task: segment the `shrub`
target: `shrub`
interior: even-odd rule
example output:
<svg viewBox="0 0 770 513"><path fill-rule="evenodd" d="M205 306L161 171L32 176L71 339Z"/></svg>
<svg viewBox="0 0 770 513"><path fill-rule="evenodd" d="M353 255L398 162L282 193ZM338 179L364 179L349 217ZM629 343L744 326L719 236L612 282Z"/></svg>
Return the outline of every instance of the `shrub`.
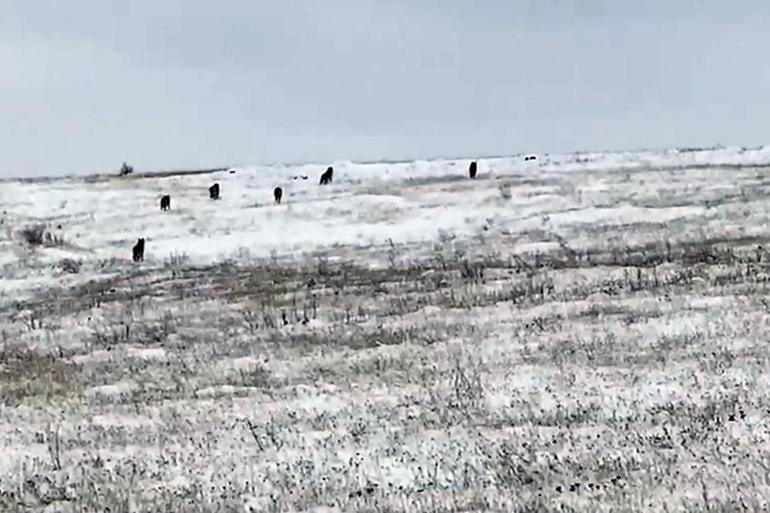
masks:
<svg viewBox="0 0 770 513"><path fill-rule="evenodd" d="M33 246L38 246L43 245L51 247L56 246L63 246L65 242L62 236L53 234L48 231L45 224L35 224L23 228L20 232L22 238L29 244Z"/></svg>
<svg viewBox="0 0 770 513"><path fill-rule="evenodd" d="M72 259L66 258L60 261L60 266L63 271L69 273L73 274L77 274L80 272L81 262Z"/></svg>
<svg viewBox="0 0 770 513"><path fill-rule="evenodd" d="M20 233L23 239L29 244L35 246L43 244L46 232L45 225L41 224L37 224L23 228Z"/></svg>

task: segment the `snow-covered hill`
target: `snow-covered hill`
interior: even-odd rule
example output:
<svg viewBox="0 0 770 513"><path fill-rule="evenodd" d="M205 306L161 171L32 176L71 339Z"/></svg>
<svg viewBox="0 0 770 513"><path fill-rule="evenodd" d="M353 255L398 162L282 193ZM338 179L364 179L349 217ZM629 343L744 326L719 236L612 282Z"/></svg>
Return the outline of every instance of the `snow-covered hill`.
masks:
<svg viewBox="0 0 770 513"><path fill-rule="evenodd" d="M389 244L421 244L445 236L467 237L488 229L491 222L513 234L538 227L547 213L555 224L569 225L604 218L620 223L638 221L663 222L701 213L706 206L694 198L687 207L654 205L675 184L692 189L692 193L717 198L719 187L730 187L732 170L770 164L770 148L753 149L733 148L631 152L583 153L540 157L526 162L523 155L479 160L479 180L467 180L468 160L442 160L401 163L335 163L334 185L319 188L318 178L326 165L243 167L211 174L158 177L102 177L3 182L0 186L0 206L3 212L0 245L0 269L4 299L25 297L41 288L72 284L91 274L130 265L131 247L138 237L146 237L146 266L159 266L175 257L198 265L228 259L278 258L315 254L336 247L380 249ZM20 234L23 229L41 223L59 243L44 247L30 247ZM608 188L606 177L624 172L686 170L686 174L655 173L621 181ZM63 258L81 262L82 273L74 276L60 270ZM222 185L222 200L209 201L206 188L215 181ZM272 190L276 185L285 188L283 205L273 205ZM159 211L159 198L164 194L173 196L170 212ZM499 188L511 187L511 199L504 198ZM383 261L375 250L370 256L373 264ZM612 197L627 199L617 204L608 204ZM630 202L646 197L649 205ZM566 186L571 194L560 194Z"/></svg>
<svg viewBox="0 0 770 513"><path fill-rule="evenodd" d="M468 160L367 164L336 163L333 185L316 184L326 165L239 168L211 175L12 181L0 183L3 214L0 247L0 511L67 512L91 511L178 512L265 511L430 513L472 511L703 511L762 510L770 493L765 479L770 439L770 376L767 354L770 270L770 151L717 148L713 150L591 154L481 159L477 181L467 178ZM146 237L146 261L133 263L130 250L137 237ZM42 244L29 244L24 231L43 223ZM210 201L206 190L214 180L222 185L222 200ZM272 189L279 184L285 190L283 205L273 204ZM162 194L172 194L171 211L159 211Z"/></svg>

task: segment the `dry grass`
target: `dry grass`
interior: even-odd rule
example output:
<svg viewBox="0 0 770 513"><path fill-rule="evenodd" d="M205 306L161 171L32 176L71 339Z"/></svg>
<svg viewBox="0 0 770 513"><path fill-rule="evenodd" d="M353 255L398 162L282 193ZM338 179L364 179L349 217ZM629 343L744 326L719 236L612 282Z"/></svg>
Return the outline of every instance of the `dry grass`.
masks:
<svg viewBox="0 0 770 513"><path fill-rule="evenodd" d="M94 283L24 305L24 313L37 312L39 321L16 326L16 335L39 350L4 349L0 371L0 388L5 406L55 405L61 428L47 428L47 457L25 466L23 481L0 487L6 508L66 511L124 510L147 511L307 510L322 504L345 511L640 511L647 508L730 511L729 497L740 497L750 509L765 492L762 482L745 477L762 469L761 433L740 434L770 403L741 372L760 377L768 363L760 343L766 333L766 254L751 240L726 239L672 244L568 251L503 258L498 255L446 256L373 270L350 262L191 268L180 261L160 271ZM33 409L17 414L33 430L40 428ZM126 444L145 448L133 457L120 452ZM667 392L645 392L657 378ZM85 412L95 420L77 424ZM15 435L15 444L33 443ZM693 483L694 467L703 474Z"/></svg>
<svg viewBox="0 0 770 513"><path fill-rule="evenodd" d="M547 511L759 511L770 497L765 477L768 464L768 319L769 247L761 229L742 230L746 194L723 194L705 214L666 222L640 216L627 222L565 222L579 203L589 205L588 218L623 200L632 205L668 206L693 203L686 189L637 188L629 200L627 182L653 176L651 172L608 176L579 192L580 177L516 176L484 200L523 209L505 224L490 219L469 239L444 231L435 244L414 248L391 243L369 251L331 251L316 258L193 266L183 253L137 267L114 261L85 262L73 287L47 290L28 301L16 303L0 318L1 443L0 510L81 512L230 511L508 512ZM408 185L461 190L468 180L424 178Z"/></svg>
<svg viewBox="0 0 770 513"><path fill-rule="evenodd" d="M79 381L79 367L67 362L52 354L46 354L33 350L17 346L0 349L0 403L7 406L16 406L20 404L26 399L42 400L49 403L67 396L76 396L81 389Z"/></svg>
<svg viewBox="0 0 770 513"><path fill-rule="evenodd" d="M60 247L66 245L63 236L52 233L45 224L34 224L32 225L26 226L19 231L19 235L25 242L31 246Z"/></svg>

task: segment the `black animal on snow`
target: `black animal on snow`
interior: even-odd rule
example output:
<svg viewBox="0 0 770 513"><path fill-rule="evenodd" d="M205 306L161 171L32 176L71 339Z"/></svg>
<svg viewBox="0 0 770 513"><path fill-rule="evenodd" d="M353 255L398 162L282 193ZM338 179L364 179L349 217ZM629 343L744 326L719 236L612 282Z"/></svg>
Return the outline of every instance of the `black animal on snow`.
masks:
<svg viewBox="0 0 770 513"><path fill-rule="evenodd" d="M169 210L170 208L170 203L171 199L170 195L163 195L160 201L160 207L162 211Z"/></svg>
<svg viewBox="0 0 770 513"><path fill-rule="evenodd" d="M473 160L470 164L469 169L469 175L471 179L475 179L477 174L477 162Z"/></svg>
<svg viewBox="0 0 770 513"><path fill-rule="evenodd" d="M119 175L121 176L125 176L130 174L133 173L133 167L128 165L125 161L120 170Z"/></svg>
<svg viewBox="0 0 770 513"><path fill-rule="evenodd" d="M132 253L133 261L137 262L140 261L144 261L145 238L139 238L135 244L132 249Z"/></svg>
<svg viewBox="0 0 770 513"><path fill-rule="evenodd" d="M214 183L210 188L209 186L209 193L210 199L214 200L218 200L220 197L220 187L218 183Z"/></svg>
<svg viewBox="0 0 770 513"><path fill-rule="evenodd" d="M274 192L274 199L276 203L280 204L281 202L283 192L281 187L275 187Z"/></svg>
<svg viewBox="0 0 770 513"><path fill-rule="evenodd" d="M333 167L329 166L325 172L321 175L320 180L320 185L325 185L331 183L333 179Z"/></svg>
<svg viewBox="0 0 770 513"><path fill-rule="evenodd" d="M525 156L525 161L532 161L537 159L538 158L534 155L528 155L530 156Z"/></svg>

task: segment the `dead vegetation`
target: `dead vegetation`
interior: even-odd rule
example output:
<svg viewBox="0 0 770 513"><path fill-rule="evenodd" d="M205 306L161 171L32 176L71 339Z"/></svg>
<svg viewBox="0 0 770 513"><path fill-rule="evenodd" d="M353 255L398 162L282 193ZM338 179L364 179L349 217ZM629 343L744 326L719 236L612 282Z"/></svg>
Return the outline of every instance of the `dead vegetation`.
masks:
<svg viewBox="0 0 770 513"><path fill-rule="evenodd" d="M57 355L44 353L22 347L9 345L0 349L0 403L6 406L14 407L27 400L31 400L35 403L42 401L48 403L68 396L72 397L77 396L81 388L79 380L80 375L78 366L64 360Z"/></svg>
<svg viewBox="0 0 770 513"><path fill-rule="evenodd" d="M766 239L759 237L715 237L703 240L655 243L575 250L564 244L557 251L503 257L499 255L444 255L392 265L386 268L371 268L351 262L330 263L322 259L314 267L287 265L268 262L246 266L221 264L205 267L187 266L183 255L172 255L164 266L164 272L136 271L130 275L95 280L69 290L52 290L43 297L18 306L20 310L36 311L40 316L73 313L98 306L150 297L196 300L204 290L207 298L220 298L230 303L247 302L258 307L263 323L256 322L254 310L250 313L252 325L272 327L317 319L319 303L331 304L334 318L348 322L366 308L366 298L382 295L390 297L391 315L403 315L432 304L457 308L482 306L508 301L514 303L543 304L548 298L566 300L583 299L597 293L617 296L623 291L635 292L671 289L680 286L686 288L701 280L712 286L746 284L762 288L770 278L770 255ZM573 270L599 270L606 269L606 278L589 286L565 284L557 288L553 283L569 281ZM344 305L357 304L356 311Z"/></svg>
<svg viewBox="0 0 770 513"><path fill-rule="evenodd" d="M223 511L249 507L256 511L299 511L330 503L340 511L634 511L661 506L686 488L689 495L679 510L727 508L728 503L690 483L690 466L709 467L711 487L756 506L762 483L743 479L741 472L761 472L763 433L744 440L733 434L770 406L747 375L761 376L767 363L760 343L770 332L765 322L768 275L766 244L759 238L718 238L574 249L565 243L550 253L457 252L448 241L430 257L411 261L395 256L382 268L323 258L295 265L267 261L249 265L190 266L182 256L171 258L160 269L144 270L49 293L19 307L8 325L0 355L0 396L7 407L52 402L65 419L91 417L77 428L50 428L44 436L48 458L16 469L10 485L0 484L0 505L19 508L32 498L59 511L123 510L131 497L131 511ZM127 446L142 446L144 457L111 457ZM10 343L17 338L36 350Z"/></svg>
<svg viewBox="0 0 770 513"><path fill-rule="evenodd" d="M33 247L37 246L54 247L60 247L65 245L65 241L62 235L51 232L47 225L42 223L39 223L26 226L19 230L19 236L28 244Z"/></svg>

